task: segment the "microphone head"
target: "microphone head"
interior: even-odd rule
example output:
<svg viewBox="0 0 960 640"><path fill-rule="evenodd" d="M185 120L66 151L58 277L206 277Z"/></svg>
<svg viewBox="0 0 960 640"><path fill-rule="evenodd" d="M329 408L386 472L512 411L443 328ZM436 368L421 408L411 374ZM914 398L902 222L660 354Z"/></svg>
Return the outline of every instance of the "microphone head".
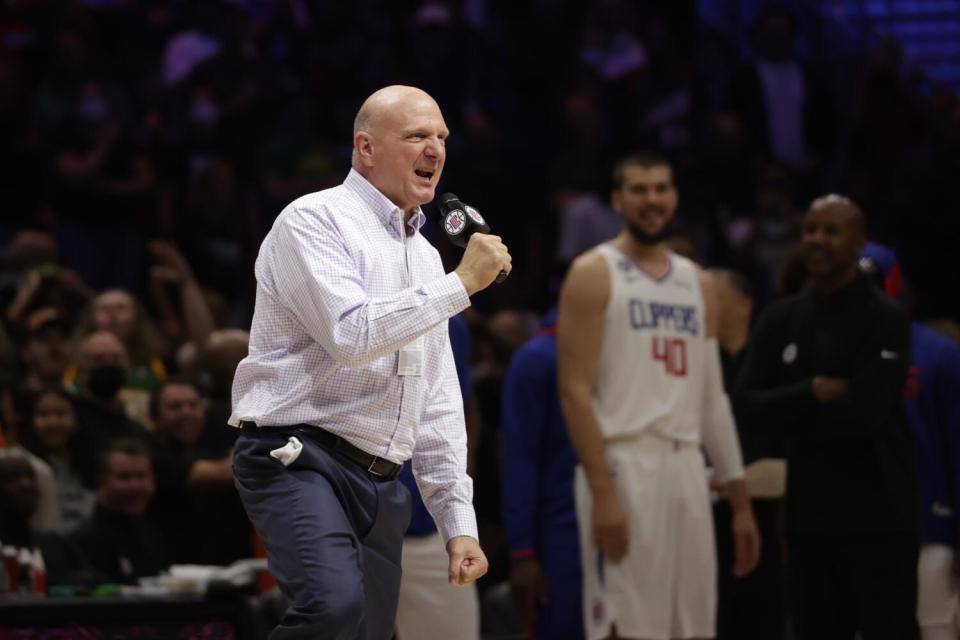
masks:
<svg viewBox="0 0 960 640"><path fill-rule="evenodd" d="M455 245L465 248L470 237L474 233L489 233L490 229L481 215L475 208L460 201L456 195L450 192L441 194L440 201L441 223L445 233L450 241Z"/></svg>
<svg viewBox="0 0 960 640"><path fill-rule="evenodd" d="M459 198L454 194L450 192L441 194L439 206L442 214L446 214L451 208L459 208L455 206L459 203Z"/></svg>

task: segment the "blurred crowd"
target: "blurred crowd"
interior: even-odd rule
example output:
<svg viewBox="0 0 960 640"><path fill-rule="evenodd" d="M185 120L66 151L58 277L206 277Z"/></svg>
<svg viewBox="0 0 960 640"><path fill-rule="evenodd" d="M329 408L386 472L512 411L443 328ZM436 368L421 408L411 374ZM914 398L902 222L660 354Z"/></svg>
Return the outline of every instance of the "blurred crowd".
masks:
<svg viewBox="0 0 960 640"><path fill-rule="evenodd" d="M756 16L749 31L735 35L698 27L694 2L645 3L616 0L521 3L496 1L165 0L21 0L8 3L0 18L0 184L6 199L0 223L0 439L0 544L44 551L50 583L89 589L106 582L133 582L175 563L224 564L255 554L252 531L231 483L230 391L233 369L246 353L257 248L279 211L294 197L339 183L348 172L353 118L361 101L375 89L395 82L421 87L436 98L452 130L442 185L482 211L512 250L515 272L468 310L478 432L472 452L481 536L493 563L482 592L506 580L509 565L500 507L501 395L512 353L538 332L567 264L582 251L613 236L621 224L609 206L609 168L617 157L639 148L659 149L672 160L681 203L670 241L678 253L737 272L758 307L797 287L795 251L803 212L814 195L842 191L863 206L871 237L895 248L914 295L916 315L949 328L960 313L960 273L952 255L960 230L955 176L960 175L960 101L945 88L922 89L901 74L901 53L893 43L881 43L854 62L797 54L804 36L791 9L771 4ZM428 230L451 268L458 256L437 231L436 211L428 211Z"/></svg>

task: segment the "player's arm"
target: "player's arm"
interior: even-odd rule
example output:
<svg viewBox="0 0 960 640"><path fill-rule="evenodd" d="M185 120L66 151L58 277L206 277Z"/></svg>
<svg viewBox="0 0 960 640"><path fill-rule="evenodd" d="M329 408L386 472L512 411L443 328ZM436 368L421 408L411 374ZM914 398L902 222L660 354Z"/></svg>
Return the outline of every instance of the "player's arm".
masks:
<svg viewBox="0 0 960 640"><path fill-rule="evenodd" d="M712 277L708 273L698 270L704 302L705 330L704 358L703 415L702 435L703 445L714 469L714 480L730 503L733 511L733 534L735 550L734 576L744 576L754 569L759 561L760 553L760 537L753 515L751 502L745 479L740 445L728 397L724 390L717 336L719 309Z"/></svg>
<svg viewBox="0 0 960 640"><path fill-rule="evenodd" d="M592 394L598 371L598 360L601 347L605 311L610 295L610 276L602 254L593 250L573 261L561 290L557 325L558 381L561 404L573 447L583 468L593 499L592 528L595 545L603 554L615 560L627 553L627 517L616 491L613 476L605 458L605 446L601 430L592 406Z"/></svg>

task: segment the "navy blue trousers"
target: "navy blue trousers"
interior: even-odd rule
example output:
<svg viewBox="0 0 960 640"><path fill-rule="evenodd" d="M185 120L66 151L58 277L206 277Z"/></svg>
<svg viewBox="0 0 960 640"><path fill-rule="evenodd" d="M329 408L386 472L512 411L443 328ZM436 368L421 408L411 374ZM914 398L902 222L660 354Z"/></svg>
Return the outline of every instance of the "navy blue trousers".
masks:
<svg viewBox="0 0 960 640"><path fill-rule="evenodd" d="M285 445L290 434L268 428L245 427L235 446L233 466L235 483L248 515L267 548L269 569L291 604L270 636L271 640L309 639L320 640L388 640L393 636L401 574L402 540L410 518L410 494L400 481L376 479L353 462L327 450L308 438L299 437L304 446L298 458L286 467L268 453Z"/></svg>

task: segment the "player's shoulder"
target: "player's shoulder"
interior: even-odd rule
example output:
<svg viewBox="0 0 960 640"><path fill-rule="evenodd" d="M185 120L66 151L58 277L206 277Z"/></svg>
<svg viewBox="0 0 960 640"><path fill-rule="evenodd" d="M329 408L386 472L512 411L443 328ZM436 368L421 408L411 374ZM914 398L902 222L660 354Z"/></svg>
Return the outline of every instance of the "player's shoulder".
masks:
<svg viewBox="0 0 960 640"><path fill-rule="evenodd" d="M689 270L698 275L706 274L707 272L703 269L699 263L685 256L679 254L673 251L669 251L668 254L674 266Z"/></svg>
<svg viewBox="0 0 960 640"><path fill-rule="evenodd" d="M605 243L596 246L576 256L571 263L569 268L568 273L577 272L587 272L606 271L607 267L607 255L609 251L609 247Z"/></svg>
<svg viewBox="0 0 960 640"><path fill-rule="evenodd" d="M538 371L542 372L555 370L557 361L557 344L555 332L550 331L533 337L518 348L511 359L510 368L515 374L531 375Z"/></svg>
<svg viewBox="0 0 960 640"><path fill-rule="evenodd" d="M609 268L602 244L579 255L571 262L564 280L564 288L568 290L572 287L578 289L594 289L598 287L602 289L609 286Z"/></svg>

